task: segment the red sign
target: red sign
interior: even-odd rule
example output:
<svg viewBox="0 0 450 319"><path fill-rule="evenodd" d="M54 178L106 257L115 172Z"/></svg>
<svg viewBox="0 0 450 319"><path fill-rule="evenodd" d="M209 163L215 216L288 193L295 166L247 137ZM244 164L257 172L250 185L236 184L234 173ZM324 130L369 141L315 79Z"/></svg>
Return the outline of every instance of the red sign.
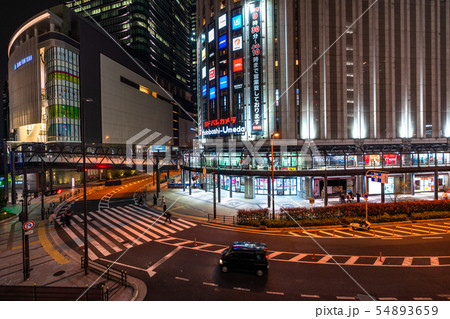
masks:
<svg viewBox="0 0 450 319"><path fill-rule="evenodd" d="M23 229L26 231L28 231L34 228L35 226L35 222L30 220L30 221L25 222L23 225Z"/></svg>
<svg viewBox="0 0 450 319"><path fill-rule="evenodd" d="M236 117L228 117L230 118L212 120L210 121L205 121L204 123L204 127L211 127L221 125L232 124L236 123Z"/></svg>
<svg viewBox="0 0 450 319"><path fill-rule="evenodd" d="M238 58L238 59L233 60L233 72L235 72L242 71L243 69L243 62L242 58Z"/></svg>
<svg viewBox="0 0 450 319"><path fill-rule="evenodd" d="M214 79L215 77L215 68L211 68L209 71L209 79L210 81Z"/></svg>

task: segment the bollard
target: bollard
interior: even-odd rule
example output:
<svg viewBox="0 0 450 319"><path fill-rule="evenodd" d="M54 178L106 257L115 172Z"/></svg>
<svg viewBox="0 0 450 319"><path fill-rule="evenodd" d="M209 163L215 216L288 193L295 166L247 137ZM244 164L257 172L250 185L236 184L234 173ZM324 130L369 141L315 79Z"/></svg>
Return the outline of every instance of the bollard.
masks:
<svg viewBox="0 0 450 319"><path fill-rule="evenodd" d="M355 233L353 229L353 236L351 237L355 237Z"/></svg>
<svg viewBox="0 0 450 319"><path fill-rule="evenodd" d="M194 247L198 246L197 245L196 241L196 237L194 237Z"/></svg>
<svg viewBox="0 0 450 319"><path fill-rule="evenodd" d="M411 226L411 235L413 235L413 228Z"/></svg>
<svg viewBox="0 0 450 319"><path fill-rule="evenodd" d="M333 237L335 237L335 230L333 230Z"/></svg>
<svg viewBox="0 0 450 319"><path fill-rule="evenodd" d="M299 234L302 234L302 230L300 228L299 230Z"/></svg>
<svg viewBox="0 0 450 319"><path fill-rule="evenodd" d="M382 253L380 250L380 255L379 260L380 262L384 261L382 259Z"/></svg>
<svg viewBox="0 0 450 319"><path fill-rule="evenodd" d="M312 259L315 260L316 258L315 257L315 253L313 253L313 255Z"/></svg>
<svg viewBox="0 0 450 319"><path fill-rule="evenodd" d="M315 230L315 236L317 236L317 230Z"/></svg>
<svg viewBox="0 0 450 319"><path fill-rule="evenodd" d="M395 235L395 230L393 228L392 233L393 238Z"/></svg>

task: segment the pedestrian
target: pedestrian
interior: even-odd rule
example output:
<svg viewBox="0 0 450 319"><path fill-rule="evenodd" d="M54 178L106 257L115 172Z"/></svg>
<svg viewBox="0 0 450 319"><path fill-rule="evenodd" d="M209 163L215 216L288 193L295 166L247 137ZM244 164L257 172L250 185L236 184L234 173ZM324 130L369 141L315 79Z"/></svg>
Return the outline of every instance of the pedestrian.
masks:
<svg viewBox="0 0 450 319"><path fill-rule="evenodd" d="M156 194L153 194L153 206L156 206L157 204L157 198Z"/></svg>
<svg viewBox="0 0 450 319"><path fill-rule="evenodd" d="M166 203L165 198L166 197L162 196L161 203L163 205L167 204Z"/></svg>
<svg viewBox="0 0 450 319"><path fill-rule="evenodd" d="M170 224L171 222L171 213L167 211L164 213L166 218L164 223L166 223L168 221Z"/></svg>
<svg viewBox="0 0 450 319"><path fill-rule="evenodd" d="M345 196L344 192L341 192L340 195L340 203L345 203Z"/></svg>
<svg viewBox="0 0 450 319"><path fill-rule="evenodd" d="M448 200L448 194L446 190L444 190L444 192L442 196L443 201L444 200Z"/></svg>
<svg viewBox="0 0 450 319"><path fill-rule="evenodd" d="M52 225L54 223L56 216L55 212L53 210L48 219L50 225Z"/></svg>
<svg viewBox="0 0 450 319"><path fill-rule="evenodd" d="M360 203L360 199L361 195L358 191L356 194L357 199L357 203Z"/></svg>
<svg viewBox="0 0 450 319"><path fill-rule="evenodd" d="M72 212L69 208L66 212L66 218L65 216L66 226L71 226L71 222Z"/></svg>
<svg viewBox="0 0 450 319"><path fill-rule="evenodd" d="M64 228L66 225L66 213L65 211L61 213L60 216L60 222Z"/></svg>
<svg viewBox="0 0 450 319"><path fill-rule="evenodd" d="M139 196L138 202L138 206L142 206L143 202L143 197L141 196Z"/></svg>
<svg viewBox="0 0 450 319"><path fill-rule="evenodd" d="M164 202L163 207L163 211L166 212L167 208L166 204Z"/></svg>

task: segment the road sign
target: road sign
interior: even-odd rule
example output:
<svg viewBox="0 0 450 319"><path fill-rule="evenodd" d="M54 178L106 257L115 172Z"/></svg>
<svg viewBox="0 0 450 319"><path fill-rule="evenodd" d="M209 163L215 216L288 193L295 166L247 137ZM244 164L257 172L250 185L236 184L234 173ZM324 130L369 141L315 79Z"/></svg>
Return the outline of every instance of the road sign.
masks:
<svg viewBox="0 0 450 319"><path fill-rule="evenodd" d="M30 235L35 231L31 230L28 230L30 231L26 231L25 230L24 235Z"/></svg>
<svg viewBox="0 0 450 319"><path fill-rule="evenodd" d="M314 198L310 198L309 201L310 204L314 204L315 203L315 199Z"/></svg>
<svg viewBox="0 0 450 319"><path fill-rule="evenodd" d="M387 184L388 182L388 174L381 173L377 172L372 172L371 175L371 179L373 182L377 182Z"/></svg>
<svg viewBox="0 0 450 319"><path fill-rule="evenodd" d="M367 195L369 194L364 194L364 199L367 200L369 196Z"/></svg>
<svg viewBox="0 0 450 319"><path fill-rule="evenodd" d="M35 224L35 222L30 220L30 221L25 222L23 225L23 229L26 231L32 230L34 228Z"/></svg>

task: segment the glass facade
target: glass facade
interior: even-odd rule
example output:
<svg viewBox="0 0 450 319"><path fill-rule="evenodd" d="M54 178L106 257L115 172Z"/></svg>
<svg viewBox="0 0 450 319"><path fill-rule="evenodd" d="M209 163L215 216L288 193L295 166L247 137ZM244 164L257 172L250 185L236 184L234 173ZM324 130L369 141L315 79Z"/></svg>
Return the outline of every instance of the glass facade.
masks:
<svg viewBox="0 0 450 319"><path fill-rule="evenodd" d="M47 49L44 54L46 80L45 85L46 94L48 101L48 107L45 113L47 116L47 141L59 141L80 142L80 96L79 59L79 55L65 48L53 46Z"/></svg>

